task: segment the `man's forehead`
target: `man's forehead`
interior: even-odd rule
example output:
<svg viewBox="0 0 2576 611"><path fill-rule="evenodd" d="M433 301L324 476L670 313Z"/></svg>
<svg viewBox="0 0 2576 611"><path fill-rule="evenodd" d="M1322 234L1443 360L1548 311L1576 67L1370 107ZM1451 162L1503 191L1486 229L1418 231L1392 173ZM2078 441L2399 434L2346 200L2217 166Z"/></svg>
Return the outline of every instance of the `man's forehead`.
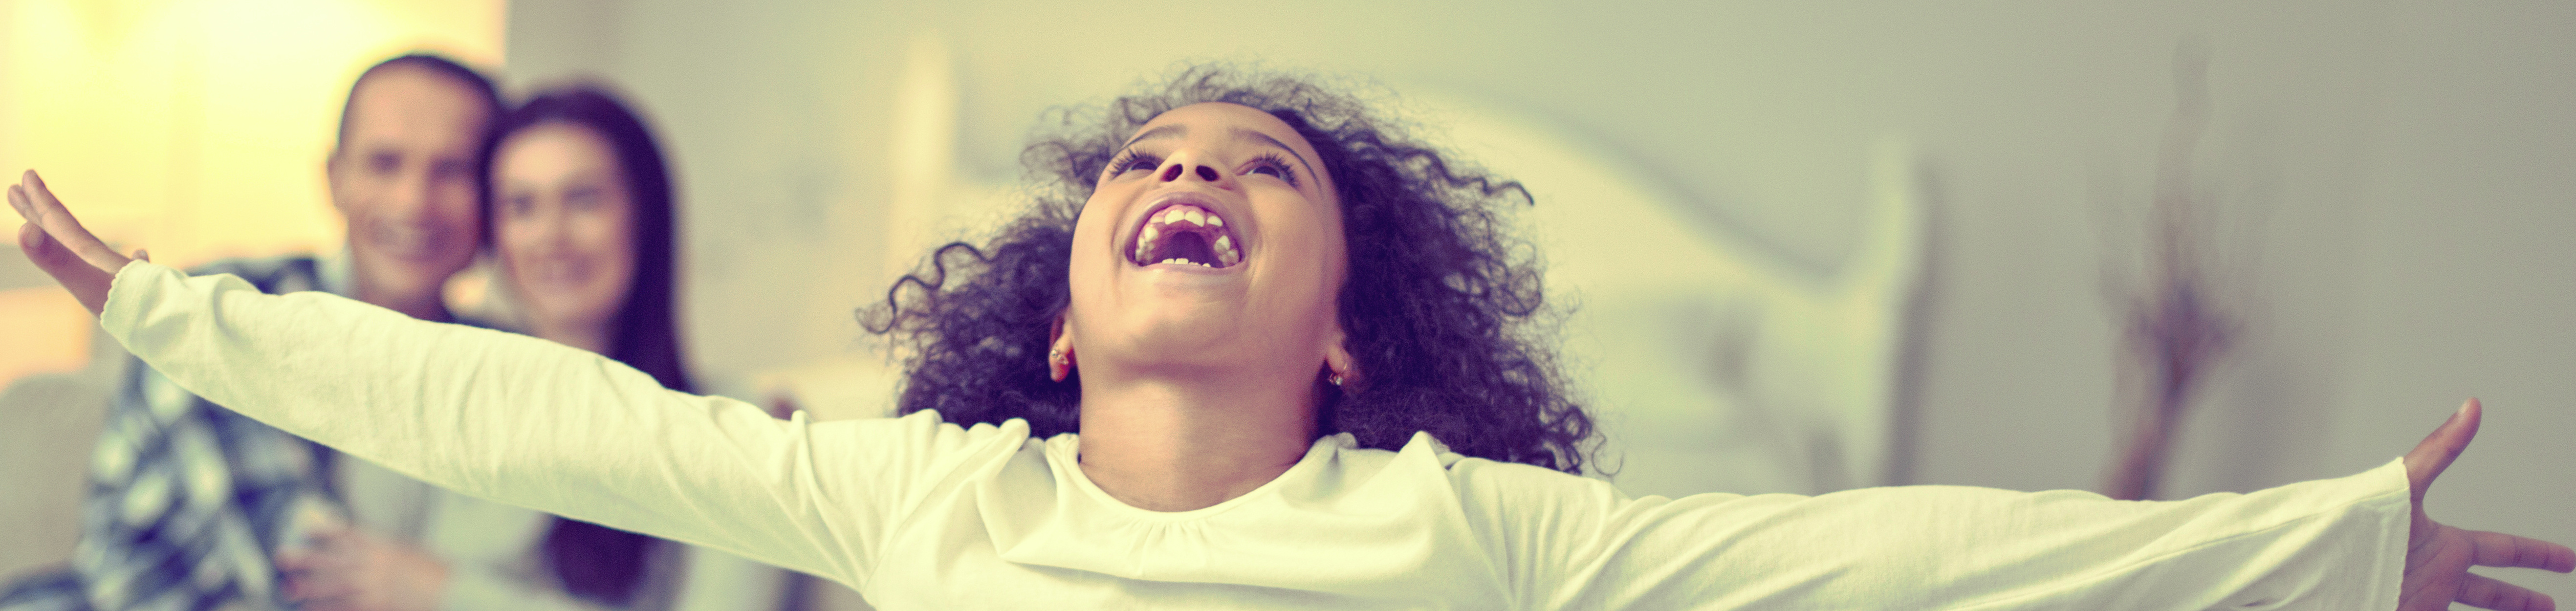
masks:
<svg viewBox="0 0 2576 611"><path fill-rule="evenodd" d="M391 126L450 120L468 125L458 126L468 132L477 132L496 117L489 116L492 110L476 88L453 77L422 68L395 66L367 75L353 88L348 106L349 122L362 133L371 125Z"/></svg>

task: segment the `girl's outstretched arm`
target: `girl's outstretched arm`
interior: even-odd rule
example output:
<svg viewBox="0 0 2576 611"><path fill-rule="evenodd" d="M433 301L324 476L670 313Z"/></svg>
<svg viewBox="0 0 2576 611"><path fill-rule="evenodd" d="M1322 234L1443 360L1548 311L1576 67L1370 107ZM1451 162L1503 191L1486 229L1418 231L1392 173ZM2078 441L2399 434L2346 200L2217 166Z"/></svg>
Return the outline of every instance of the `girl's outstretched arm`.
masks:
<svg viewBox="0 0 2576 611"><path fill-rule="evenodd" d="M1473 520L1502 526L1495 540L1524 598L1569 608L1661 608L2152 609L2234 608L2447 610L2453 602L2502 611L2545 611L2554 607L2548 596L2467 570L2471 565L2576 570L2576 552L2552 543L2497 533L2469 531L2433 522L2421 508L2426 488L2475 433L2481 410L2473 400L2404 458L2355 476L2298 483L2244 494L2212 494L2179 501L2117 501L2082 491L2022 492L1951 486L1911 486L1852 490L1816 496L1704 494L1675 499L1626 497L1608 484L1525 466L1464 459L1451 469Z"/></svg>
<svg viewBox="0 0 2576 611"><path fill-rule="evenodd" d="M180 386L220 405L411 476L459 491L605 525L707 546L856 585L867 576L884 533L962 451L1011 452L1026 427L961 429L926 413L900 419L813 424L801 417L783 422L744 402L670 391L650 376L609 358L528 336L411 319L399 313L324 293L265 295L233 275L190 277L166 266L126 259L88 233L30 172L8 200L31 225L20 232L21 247L99 316L102 326L140 358Z"/></svg>

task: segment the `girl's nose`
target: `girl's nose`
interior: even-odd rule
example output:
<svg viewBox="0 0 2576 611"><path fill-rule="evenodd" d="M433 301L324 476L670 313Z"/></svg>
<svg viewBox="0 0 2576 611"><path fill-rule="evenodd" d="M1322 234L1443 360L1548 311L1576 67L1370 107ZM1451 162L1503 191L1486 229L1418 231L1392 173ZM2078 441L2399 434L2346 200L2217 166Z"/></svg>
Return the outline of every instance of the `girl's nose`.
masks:
<svg viewBox="0 0 2576 611"><path fill-rule="evenodd" d="M1179 180L1184 176L1194 176L1202 181L1213 183L1220 182L1223 177L1219 170L1213 167L1195 163L1191 156L1175 155L1158 174L1158 179L1163 182L1171 182Z"/></svg>

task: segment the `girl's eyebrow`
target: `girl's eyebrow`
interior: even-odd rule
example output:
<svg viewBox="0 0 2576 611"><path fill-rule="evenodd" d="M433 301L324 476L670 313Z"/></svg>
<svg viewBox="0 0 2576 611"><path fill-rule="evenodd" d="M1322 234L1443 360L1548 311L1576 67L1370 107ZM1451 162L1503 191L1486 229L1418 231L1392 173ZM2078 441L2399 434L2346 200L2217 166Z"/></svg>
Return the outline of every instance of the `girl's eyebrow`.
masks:
<svg viewBox="0 0 2576 611"><path fill-rule="evenodd" d="M1125 148L1147 139L1184 137L1188 131L1186 125L1180 124L1168 124L1144 131L1122 145L1121 148Z"/></svg>

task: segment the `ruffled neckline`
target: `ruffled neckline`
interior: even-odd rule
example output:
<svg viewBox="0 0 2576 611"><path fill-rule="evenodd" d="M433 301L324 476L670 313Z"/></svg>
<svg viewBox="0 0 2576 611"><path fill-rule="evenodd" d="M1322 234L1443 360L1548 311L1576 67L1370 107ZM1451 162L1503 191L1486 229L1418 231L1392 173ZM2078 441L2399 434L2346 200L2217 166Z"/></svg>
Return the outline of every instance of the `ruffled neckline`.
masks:
<svg viewBox="0 0 2576 611"><path fill-rule="evenodd" d="M1348 433L1319 438L1300 461L1276 478L1241 496L1201 509L1164 513L1129 506L1099 489L1078 467L1079 436L1067 433L1044 441L1028 440L1016 456L976 487L977 504L996 553L1008 562L1098 573L1127 579L1282 588L1384 600L1493 601L1503 591L1500 569L1468 524L1445 467L1459 459L1427 434L1418 434L1399 451L1360 449Z"/></svg>
<svg viewBox="0 0 2576 611"><path fill-rule="evenodd" d="M1065 433L1045 441L1042 450L1057 481L1069 483L1072 490L1064 493L1082 495L1100 510L1138 521L1183 521L1200 520L1245 506L1259 503L1261 498L1279 495L1279 489L1313 477L1312 472L1338 460L1337 453L1357 449L1355 441L1347 432L1317 439L1299 461L1272 480L1246 493L1204 508L1173 512L1142 509L1127 504L1098 487L1079 466L1079 439L1077 434Z"/></svg>

